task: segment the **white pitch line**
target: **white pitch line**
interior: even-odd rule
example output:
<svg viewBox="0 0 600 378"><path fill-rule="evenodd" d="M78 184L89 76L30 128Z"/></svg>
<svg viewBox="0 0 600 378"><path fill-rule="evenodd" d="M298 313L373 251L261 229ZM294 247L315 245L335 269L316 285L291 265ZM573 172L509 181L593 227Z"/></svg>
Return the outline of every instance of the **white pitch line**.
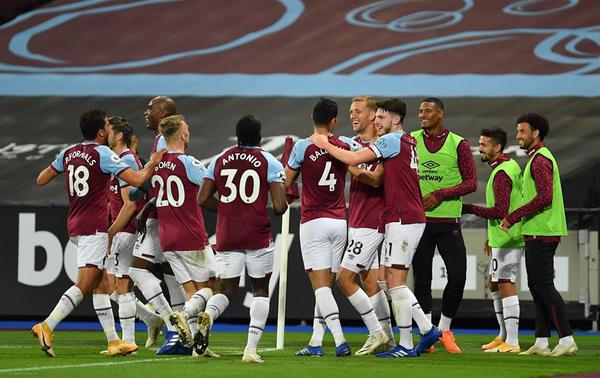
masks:
<svg viewBox="0 0 600 378"><path fill-rule="evenodd" d="M57 369L68 369L72 368L93 367L97 367L117 365L121 365L141 363L148 362L160 362L171 361L190 357L186 356L185 357L163 358L158 358L126 361L110 362L88 363L84 364L70 365L43 366L23 368L18 368L0 369L0 373L24 372L31 371L35 371Z"/></svg>

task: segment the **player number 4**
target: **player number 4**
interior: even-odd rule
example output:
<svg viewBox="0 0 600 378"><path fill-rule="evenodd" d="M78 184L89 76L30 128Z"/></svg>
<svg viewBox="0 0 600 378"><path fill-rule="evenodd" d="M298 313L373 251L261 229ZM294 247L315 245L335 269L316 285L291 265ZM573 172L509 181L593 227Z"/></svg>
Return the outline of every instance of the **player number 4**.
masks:
<svg viewBox="0 0 600 378"><path fill-rule="evenodd" d="M337 180L334 173L330 173L332 164L331 161L327 161L324 168L323 173L318 183L319 186L327 186L329 187L329 191L331 192L335 191L335 187Z"/></svg>

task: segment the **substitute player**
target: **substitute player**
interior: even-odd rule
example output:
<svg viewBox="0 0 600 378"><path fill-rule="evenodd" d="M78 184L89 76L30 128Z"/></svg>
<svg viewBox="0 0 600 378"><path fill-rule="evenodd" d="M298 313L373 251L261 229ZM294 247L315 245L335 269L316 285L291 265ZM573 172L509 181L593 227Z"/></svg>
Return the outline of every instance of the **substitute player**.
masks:
<svg viewBox="0 0 600 378"><path fill-rule="evenodd" d="M152 312L137 299L133 291L133 282L129 276L133 250L136 239L135 217L143 205L143 201L133 201L129 200L130 185L113 175L110 184L109 200L112 223L108 230L109 245L111 249L106 261L112 261L111 267L107 265L106 270L114 275L116 283L116 298L119 305L119 316L122 332L123 342L135 344L135 321L136 315L146 324L148 331L147 347L153 344L164 323L160 317ZM129 123L122 117L114 116L109 118L108 145L119 157L126 164L133 170L140 170L142 166L136 155L129 148L132 142L133 130Z"/></svg>
<svg viewBox="0 0 600 378"><path fill-rule="evenodd" d="M536 113L527 113L517 119L517 138L520 148L527 150L530 158L523 172L523 201L524 205L513 211L502 221L501 228L506 231L522 220L522 231L525 241L525 260L528 277L528 286L535 303L536 343L521 355L548 355L552 356L573 355L578 351L569 322L565 303L554 285L554 255L562 236L567 236L566 222L559 169L554 156L542 142L549 131L549 124L546 118ZM548 341L552 324L556 327L560 340L550 353Z"/></svg>
<svg viewBox="0 0 600 378"><path fill-rule="evenodd" d="M509 232L505 232L500 229L500 222L508 213L520 207L522 203L522 192L521 169L517 163L503 152L507 139L506 132L499 128L482 129L479 141L479 150L482 162L487 162L492 169L486 188L486 207L469 204L463 204L463 214L473 214L487 219L487 233L488 237L484 245L484 250L487 255L491 256L488 285L493 301L493 305L500 328L500 333L493 341L482 346L484 352L516 353L520 352L518 337L518 328L520 311L519 300L517 295L516 278L524 245L520 224L514 225Z"/></svg>
<svg viewBox="0 0 600 378"><path fill-rule="evenodd" d="M335 279L346 243L346 208L344 194L347 166L316 146L308 139L300 139L295 143L286 167L286 187L291 187L300 174L302 178L301 218L300 223L300 242L304 266L315 294L315 319L313 325L313 334L308 346L294 353L298 356L323 356L322 340L327 326L331 330L336 344L336 357L351 355L351 350L344 337L339 317L339 309L331 290L331 286ZM335 127L338 108L337 103L330 99L321 98L313 108L312 117L315 133L320 134L338 148L348 150L350 146L331 133Z"/></svg>
<svg viewBox="0 0 600 378"><path fill-rule="evenodd" d="M415 357L435 343L442 334L425 316L412 292L406 285L407 275L420 238L425 227L425 217L418 180L418 161L415 140L403 131L402 123L406 114L406 104L398 99L390 99L378 104L376 116L388 133L369 146L357 152L343 150L330 143L324 135L313 134L310 138L313 143L326 151L335 158L351 166L372 161L379 158L383 159L383 174L381 178L384 184L385 194L384 216L385 232L384 246L385 250L384 264L386 268L386 279L391 297L396 320L400 329L400 343L394 348L376 356L381 357ZM422 335L418 346L414 349L411 334L413 317L416 322Z"/></svg>
<svg viewBox="0 0 600 378"><path fill-rule="evenodd" d="M91 292L99 283L102 277L102 269L108 246L107 222L108 216L108 193L107 188L112 174L133 186L139 186L150 178L155 167L161 159L164 151L157 152L152 155L147 167L139 171L132 170L113 152L106 145L108 130L108 118L103 110L94 109L83 113L78 123L85 141L68 147L60 152L52 164L40 172L37 181L37 185L46 185L61 173L66 172L65 178L67 194L69 199L69 207L67 223L68 235L77 248L78 271L77 282L65 292L49 316L42 322L35 325L31 330L38 339L43 351L50 357L55 356L52 344L53 329L80 304L84 296ZM108 341L108 354L112 356L130 354L138 348L133 344L122 343L115 332Z"/></svg>
<svg viewBox="0 0 600 378"><path fill-rule="evenodd" d="M243 362L256 363L264 363L263 359L257 353L257 347L265 327L269 311L269 280L273 269L274 247L267 205L270 192L274 214L281 215L287 210L287 204L285 194L285 175L283 166L273 155L260 148L261 136L261 123L252 115L241 117L236 126L237 145L214 157L209 166L207 175L202 185L198 199L200 205L207 206L216 192L220 195L217 205L216 247L217 272L220 279L220 288L219 293L210 298L206 307L206 312L200 314L198 331L193 348L197 354L203 354L208 342L209 332L213 323L225 310L234 297L245 267L250 279L254 297L250 306L250 322L247 342L242 359Z"/></svg>
<svg viewBox="0 0 600 378"><path fill-rule="evenodd" d="M342 260L337 282L342 292L361 316L369 331L369 337L361 349L357 351L355 355L363 355L370 354L390 341L391 345L386 350L394 347L390 310L384 293L378 285L377 280L379 269L379 250L384 234L378 230L380 216L383 210L384 200L383 187L374 188L359 181L356 177L352 177L350 187L348 244ZM375 98L368 96L360 96L352 99L349 113L353 129L357 134L349 142L353 150L361 149L370 145L376 138L375 119L376 105ZM379 166L377 160L357 167L373 171ZM359 273L365 290L356 283L355 277Z"/></svg>
<svg viewBox="0 0 600 378"><path fill-rule="evenodd" d="M419 108L419 115L421 130L414 131L410 134L416 139L420 163L419 169L421 190L423 195L423 204L426 212L427 224L414 258L414 283L415 295L431 320L432 300L431 290L433 257L436 247L446 267L448 280L443 292L441 314L438 326L443 333L440 341L449 353L458 354L462 353L450 329L452 319L456 314L463 297L466 278L466 249L462 235L460 223L463 196L477 190L477 180L475 167L469 143L463 138L446 129L443 122L445 114L444 104L440 99L431 97L423 100Z"/></svg>
<svg viewBox="0 0 600 378"><path fill-rule="evenodd" d="M214 255L209 245L202 214L196 203L198 190L206 171L202 163L185 153L190 137L189 128L183 116L173 115L163 119L159 125L160 131L165 139L168 151L159 162L152 178L152 186L156 193L155 201L159 219L159 236L161 248L177 279L188 293L198 293L197 299L207 300L213 294L209 280L214 279ZM176 327L182 344L191 347L193 335L187 325L187 319L180 313L174 311L166 300L160 286L160 281L151 273L146 270L133 267L130 270L130 275L144 295L162 317Z"/></svg>

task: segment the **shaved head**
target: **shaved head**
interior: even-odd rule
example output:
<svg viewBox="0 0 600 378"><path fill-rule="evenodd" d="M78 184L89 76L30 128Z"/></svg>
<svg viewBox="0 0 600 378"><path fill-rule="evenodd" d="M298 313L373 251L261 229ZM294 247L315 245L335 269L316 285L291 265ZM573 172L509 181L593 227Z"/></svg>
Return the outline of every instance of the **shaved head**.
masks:
<svg viewBox="0 0 600 378"><path fill-rule="evenodd" d="M158 110L166 112L165 116L164 117L170 116L176 114L176 105L174 101L170 97L164 96L156 96L152 101L156 103Z"/></svg>
<svg viewBox="0 0 600 378"><path fill-rule="evenodd" d="M176 115L176 105L174 101L170 97L164 96L157 96L148 102L146 113L145 111L146 127L151 130L157 131L159 123L162 119L172 115Z"/></svg>

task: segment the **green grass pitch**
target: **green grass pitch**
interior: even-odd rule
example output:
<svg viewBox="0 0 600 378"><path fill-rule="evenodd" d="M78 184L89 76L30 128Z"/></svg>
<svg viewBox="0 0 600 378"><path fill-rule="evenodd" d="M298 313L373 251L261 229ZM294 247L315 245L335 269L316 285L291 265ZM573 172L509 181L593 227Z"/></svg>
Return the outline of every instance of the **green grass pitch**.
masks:
<svg viewBox="0 0 600 378"><path fill-rule="evenodd" d="M436 353L417 358L379 359L371 356L338 358L333 357L334 347L330 334L325 336L325 357L294 357L292 353L305 345L310 336L305 333L286 333L286 349L274 350L275 334L267 333L263 336L259 351L267 363L250 365L241 363L241 357L246 340L246 333L212 333L210 348L221 355L221 359L194 358L183 356L154 356L155 349L141 349L133 356L109 358L98 353L107 346L102 332L84 332L60 331L55 334L54 347L57 357L49 358L44 355L36 340L27 331L0 331L0 376L31 376L48 378L57 377L104 377L148 378L153 377L217 377L222 378L247 377L285 378L298 377L306 378L323 377L443 377L531 377L579 374L589 372L600 372L600 336L577 335L576 340L580 350L577 356L555 358L549 357L488 354L482 352L479 346L492 339L494 335L457 335L457 341L464 351L463 355L451 355L446 353L441 346L436 346ZM358 350L366 338L362 334L347 334L348 340L354 350ZM528 348L533 342L533 335L521 336L521 345ZM145 333L137 333L139 343L145 342ZM554 336L552 345L557 341Z"/></svg>

